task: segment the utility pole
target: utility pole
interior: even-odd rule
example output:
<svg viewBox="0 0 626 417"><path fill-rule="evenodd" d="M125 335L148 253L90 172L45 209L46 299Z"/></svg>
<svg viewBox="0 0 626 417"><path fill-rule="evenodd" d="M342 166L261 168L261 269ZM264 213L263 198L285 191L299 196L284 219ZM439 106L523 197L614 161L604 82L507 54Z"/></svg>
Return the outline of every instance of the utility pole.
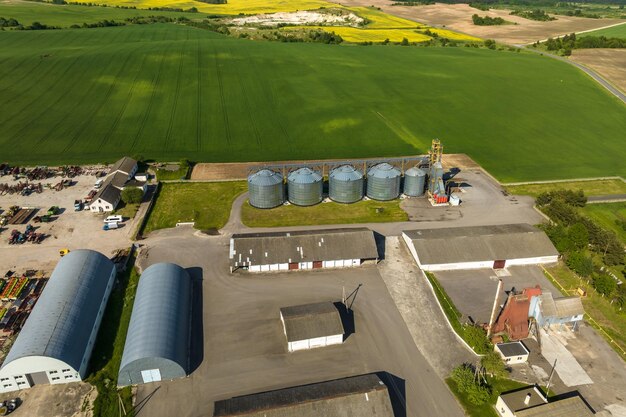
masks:
<svg viewBox="0 0 626 417"><path fill-rule="evenodd" d="M554 373L557 361L557 359L555 359L550 375L548 383L546 389L546 400L549 395L549 390L551 383L552 378Z"/></svg>

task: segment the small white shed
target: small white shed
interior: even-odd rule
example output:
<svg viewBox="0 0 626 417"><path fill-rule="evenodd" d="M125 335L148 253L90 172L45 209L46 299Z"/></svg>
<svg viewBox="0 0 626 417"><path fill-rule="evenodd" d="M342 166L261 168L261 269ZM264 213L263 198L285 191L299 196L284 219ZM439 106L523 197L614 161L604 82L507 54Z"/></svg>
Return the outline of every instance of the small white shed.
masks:
<svg viewBox="0 0 626 417"><path fill-rule="evenodd" d="M517 342L499 343L494 346L494 350L499 353L503 360L507 365L519 364L522 363L527 362L529 355L529 351L521 341L515 341Z"/></svg>
<svg viewBox="0 0 626 417"><path fill-rule="evenodd" d="M340 314L338 310L332 302L322 302L310 304L287 307L280 309L280 316L283 327L284 333L287 339L288 351L291 352L339 344L343 343L344 331Z"/></svg>

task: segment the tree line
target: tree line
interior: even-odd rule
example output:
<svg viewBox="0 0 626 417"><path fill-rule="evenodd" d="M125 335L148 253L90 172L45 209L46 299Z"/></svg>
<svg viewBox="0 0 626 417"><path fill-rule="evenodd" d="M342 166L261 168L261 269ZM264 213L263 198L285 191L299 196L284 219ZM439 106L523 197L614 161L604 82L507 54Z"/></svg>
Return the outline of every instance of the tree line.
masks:
<svg viewBox="0 0 626 417"><path fill-rule="evenodd" d="M616 38L608 38L604 36L585 36L577 37L575 33L572 33L561 38L549 38L545 43L546 49L549 51L561 51L562 55L570 56L573 49L609 48L626 48L626 39ZM535 43L535 47L540 44Z"/></svg>
<svg viewBox="0 0 626 417"><path fill-rule="evenodd" d="M474 25L485 26L498 25L502 25L507 23L503 18L499 17L495 17L486 16L482 17L476 14L472 15L472 20Z"/></svg>
<svg viewBox="0 0 626 417"><path fill-rule="evenodd" d="M557 249L562 254L566 265L578 275L589 280L599 294L609 297L615 296L619 308L626 306L626 285L618 286L616 280L607 273L606 266L620 266L626 263L624 248L623 244L614 232L606 230L589 218L579 213L578 209L585 206L587 200L582 191L561 190L539 194L536 200L537 206L554 222L542 227Z"/></svg>

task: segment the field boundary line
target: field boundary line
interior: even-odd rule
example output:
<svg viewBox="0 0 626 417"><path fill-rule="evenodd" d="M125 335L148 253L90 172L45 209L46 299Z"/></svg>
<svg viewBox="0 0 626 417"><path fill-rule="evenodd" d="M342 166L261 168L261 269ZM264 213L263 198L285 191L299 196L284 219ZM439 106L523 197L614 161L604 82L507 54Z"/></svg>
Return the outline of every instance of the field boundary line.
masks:
<svg viewBox="0 0 626 417"><path fill-rule="evenodd" d="M605 180L621 180L622 182L626 182L626 180L620 176L608 176L604 177L596 177L576 178L570 179L548 180L530 181L522 182L499 183L503 186L516 186L523 185L546 184L558 183L579 182L585 182Z"/></svg>
<svg viewBox="0 0 626 417"><path fill-rule="evenodd" d="M577 32L574 32L576 35L586 33L602 30L622 25L626 25L626 22L619 22L621 23L617 23L597 28L593 29L589 29ZM560 38L571 34L572 33L567 33L565 34L558 35L551 37L554 39ZM549 39L548 38L541 40L537 41L540 43L546 42ZM525 46L534 44L536 42L532 42L530 43L524 44Z"/></svg>

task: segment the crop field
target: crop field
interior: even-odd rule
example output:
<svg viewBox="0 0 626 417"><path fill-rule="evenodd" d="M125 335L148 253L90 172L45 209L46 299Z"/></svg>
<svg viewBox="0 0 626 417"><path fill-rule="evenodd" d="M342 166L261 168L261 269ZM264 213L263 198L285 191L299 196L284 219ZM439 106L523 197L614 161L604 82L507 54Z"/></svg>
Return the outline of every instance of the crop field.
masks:
<svg viewBox="0 0 626 417"><path fill-rule="evenodd" d="M9 18L13 18L23 25L30 25L36 21L48 25L63 27L69 27L74 24L91 23L95 23L104 20L108 20L123 21L124 19L139 16L148 16L155 15L164 16L175 18L182 16L186 17L190 19L204 17L204 15L196 13L186 13L128 9L120 9L112 7L90 7L74 5L54 5L47 3L41 3L29 1L14 1L0 0L0 17Z"/></svg>
<svg viewBox="0 0 626 417"><path fill-rule="evenodd" d="M618 194L626 194L626 182L618 179L601 179L603 180L579 181L555 182L506 186L505 188L510 194L523 195L529 195L535 197L542 193L559 190L582 190L586 196L594 196Z"/></svg>
<svg viewBox="0 0 626 417"><path fill-rule="evenodd" d="M626 129L626 107L576 69L558 61L532 54L469 48L417 48L393 46L353 46L264 42L235 39L182 25L162 24L105 28L46 31L0 31L0 147L3 161L34 164L110 162L125 154L169 161L183 159L211 162L311 159L404 155L426 152L432 138L440 138L449 153L467 153L502 181L514 181L614 175L626 175L623 133Z"/></svg>
<svg viewBox="0 0 626 417"><path fill-rule="evenodd" d="M589 204L580 210L586 215L594 220L603 227L616 233L626 245L626 228L624 228L626 220L626 202L619 202L617 203Z"/></svg>
<svg viewBox="0 0 626 417"><path fill-rule="evenodd" d="M336 7L336 4L320 0L278 0L274 1L262 0L228 0L227 4L210 4L198 1L188 0L100 0L93 2L110 5L133 6L138 8L161 7L168 7L186 9L193 7L204 13L231 15L237 15L241 13L248 14L270 13L317 9L321 7Z"/></svg>
<svg viewBox="0 0 626 417"><path fill-rule="evenodd" d="M618 38L622 38L626 39L626 22L619 25L604 29L597 30L584 33L579 36L604 36L608 38L613 37Z"/></svg>

